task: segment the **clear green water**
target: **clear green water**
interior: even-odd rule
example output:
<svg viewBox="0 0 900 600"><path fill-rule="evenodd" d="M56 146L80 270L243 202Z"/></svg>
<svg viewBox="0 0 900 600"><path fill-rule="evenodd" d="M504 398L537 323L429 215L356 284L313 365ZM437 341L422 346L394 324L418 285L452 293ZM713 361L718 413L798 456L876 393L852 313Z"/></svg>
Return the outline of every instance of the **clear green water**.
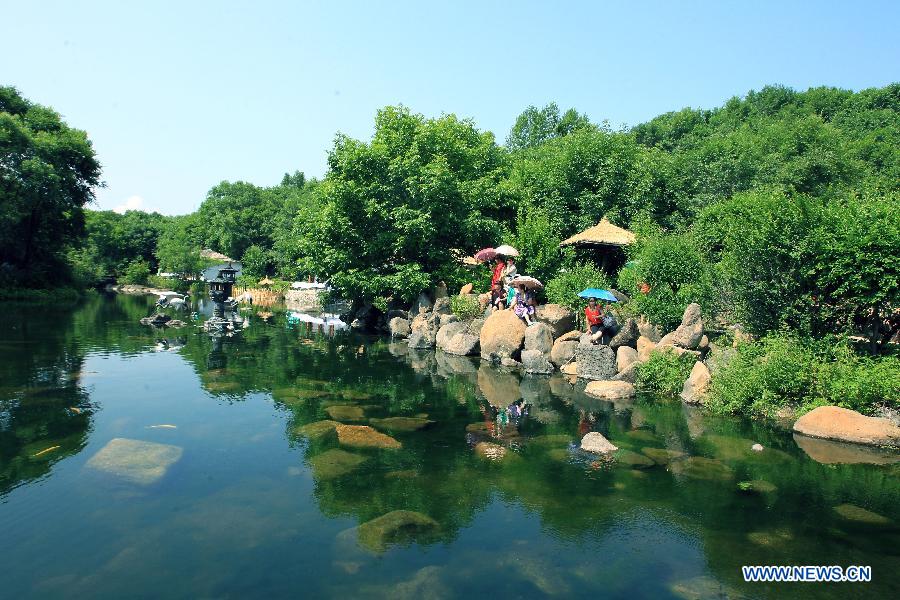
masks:
<svg viewBox="0 0 900 600"><path fill-rule="evenodd" d="M710 418L677 403L648 397L618 406L590 400L562 378L523 378L470 360L410 351L381 339L345 336L332 339L287 326L278 314L268 324L252 316L249 329L218 347L193 328L168 332L169 348L159 345L156 332L136 322L149 312L153 298L93 297L71 310L6 304L0 326L0 540L3 550L0 597L176 597L613 597L629 598L704 597L900 597L900 467L893 465L823 465L809 458L786 432L756 423ZM365 418L425 414L435 424L421 431L393 433L401 449L342 449L333 437L310 441L297 428L327 418L329 406L361 407ZM154 483L140 485L87 464L114 437L178 446L181 456ZM868 584L744 584L739 573L741 564L872 565L874 581ZM589 429L605 433L634 462L660 448L685 456L669 465L603 465L569 448ZM359 537L355 527L399 508L422 513L437 523L395 538ZM497 425L488 406L504 406L522 397L532 407L518 424ZM891 519L875 526L845 518L833 507L850 503ZM508 456L496 462L480 457L472 447L483 439L508 447ZM762 479L778 489L760 494L742 493L737 483ZM749 451L754 441L768 448L760 455Z"/></svg>

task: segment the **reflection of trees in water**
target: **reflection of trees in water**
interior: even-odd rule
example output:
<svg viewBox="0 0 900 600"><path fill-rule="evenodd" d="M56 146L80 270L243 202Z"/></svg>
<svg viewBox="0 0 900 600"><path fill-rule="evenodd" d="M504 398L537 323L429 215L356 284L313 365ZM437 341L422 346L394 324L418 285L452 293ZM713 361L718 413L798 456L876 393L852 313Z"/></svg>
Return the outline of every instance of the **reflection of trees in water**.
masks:
<svg viewBox="0 0 900 600"><path fill-rule="evenodd" d="M4 307L4 317L0 327L0 382L0 497L21 484L47 475L57 461L77 453L85 446L91 423L92 408L87 392L79 385L84 359L84 347L75 339L73 310L58 310L21 304L11 304Z"/></svg>

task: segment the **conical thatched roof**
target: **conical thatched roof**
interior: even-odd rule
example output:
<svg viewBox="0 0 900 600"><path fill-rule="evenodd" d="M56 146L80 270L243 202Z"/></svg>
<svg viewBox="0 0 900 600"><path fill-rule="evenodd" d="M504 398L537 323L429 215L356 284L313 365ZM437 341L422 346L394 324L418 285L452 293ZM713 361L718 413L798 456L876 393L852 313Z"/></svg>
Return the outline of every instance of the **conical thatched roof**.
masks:
<svg viewBox="0 0 900 600"><path fill-rule="evenodd" d="M274 284L273 280L267 277L264 277L263 279L258 282L258 285L265 287L270 286Z"/></svg>
<svg viewBox="0 0 900 600"><path fill-rule="evenodd" d="M210 249L203 249L200 253L200 257L220 261L236 262L234 260L227 256L221 253L214 251Z"/></svg>
<svg viewBox="0 0 900 600"><path fill-rule="evenodd" d="M635 236L632 232L614 225L604 218L600 223L581 232L572 236L560 243L560 246L624 246L635 242Z"/></svg>

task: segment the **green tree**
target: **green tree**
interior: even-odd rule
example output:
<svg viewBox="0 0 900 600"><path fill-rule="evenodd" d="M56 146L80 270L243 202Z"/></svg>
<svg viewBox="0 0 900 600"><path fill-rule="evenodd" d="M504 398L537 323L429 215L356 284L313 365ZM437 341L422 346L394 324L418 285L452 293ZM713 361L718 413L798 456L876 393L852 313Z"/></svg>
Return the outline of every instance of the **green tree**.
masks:
<svg viewBox="0 0 900 600"><path fill-rule="evenodd" d="M551 139L568 135L577 130L596 129L586 115L580 114L572 108L565 112L562 116L556 103L551 103L540 109L530 106L520 114L512 128L506 142L507 147L512 150L519 150L536 147Z"/></svg>
<svg viewBox="0 0 900 600"><path fill-rule="evenodd" d="M34 287L58 284L60 271L65 269L64 259L66 250L84 235L84 205L93 200L93 188L100 185L100 165L85 132L69 127L54 110L27 101L13 87L0 87L0 276L4 285Z"/></svg>
<svg viewBox="0 0 900 600"><path fill-rule="evenodd" d="M201 246L195 228L196 215L175 217L171 219L160 236L157 244L156 255L159 265L162 270L175 273L184 278L192 278L198 276L203 268L204 263L200 255Z"/></svg>
<svg viewBox="0 0 900 600"><path fill-rule="evenodd" d="M268 275L271 265L271 258L270 253L261 247L256 245L251 245L244 253L241 259L242 269L242 275L256 279L258 279Z"/></svg>
<svg viewBox="0 0 900 600"><path fill-rule="evenodd" d="M510 212L501 184L506 174L505 156L490 134L479 132L470 121L462 121L451 115L429 120L402 107L387 107L377 113L375 134L370 144L339 136L329 156L329 171L321 187L322 207L300 238L310 269L331 277L334 284L352 297L374 299L380 296L407 300L440 279L457 284L455 248L470 253L500 238L501 219Z"/></svg>
<svg viewBox="0 0 900 600"><path fill-rule="evenodd" d="M198 210L198 229L205 246L235 258L242 256L248 247L255 244L267 249L273 247L276 224L283 204L283 195L266 188L261 188L249 183L239 182L223 182L212 188Z"/></svg>

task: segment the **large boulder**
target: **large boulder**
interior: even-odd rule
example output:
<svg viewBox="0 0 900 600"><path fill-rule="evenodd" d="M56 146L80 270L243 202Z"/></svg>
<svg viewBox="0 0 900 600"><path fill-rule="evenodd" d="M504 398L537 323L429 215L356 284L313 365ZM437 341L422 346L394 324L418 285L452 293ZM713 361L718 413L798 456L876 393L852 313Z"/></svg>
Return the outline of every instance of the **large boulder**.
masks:
<svg viewBox="0 0 900 600"><path fill-rule="evenodd" d="M683 315L682 321L676 330L665 336L660 342L660 346L671 345L691 350L695 350L699 347L703 334L703 325L701 307L695 303L691 303L686 309Z"/></svg>
<svg viewBox="0 0 900 600"><path fill-rule="evenodd" d="M602 454L610 454L618 450L618 448L610 442L599 432L589 432L581 439L581 449L590 452Z"/></svg>
<svg viewBox="0 0 900 600"><path fill-rule="evenodd" d="M414 319L422 312L426 312L432 309L433 304L428 296L424 292L419 295L417 299L410 309L409 313L410 315L410 319Z"/></svg>
<svg viewBox="0 0 900 600"><path fill-rule="evenodd" d="M579 341L580 337L584 332L577 330L572 330L556 338L556 341Z"/></svg>
<svg viewBox="0 0 900 600"><path fill-rule="evenodd" d="M453 336L443 349L446 353L461 356L474 355L479 353L479 337L465 331L461 331Z"/></svg>
<svg viewBox="0 0 900 600"><path fill-rule="evenodd" d="M553 330L549 325L543 322L538 322L526 329L524 341L524 349L539 352L543 354L549 355L553 346Z"/></svg>
<svg viewBox="0 0 900 600"><path fill-rule="evenodd" d="M492 313L485 321L480 333L480 341L481 355L483 359L500 362L503 358L518 358L526 333L526 326L523 320L516 316L514 312L509 310L503 310Z"/></svg>
<svg viewBox="0 0 900 600"><path fill-rule="evenodd" d="M636 347L637 340L640 336L640 332L636 321L632 318L628 318L617 333L613 336L608 345L615 350L621 346Z"/></svg>
<svg viewBox="0 0 900 600"><path fill-rule="evenodd" d="M460 322L452 322L441 327L437 332L435 338L435 343L436 347L446 351L447 346L455 335L466 330L467 324Z"/></svg>
<svg viewBox="0 0 900 600"><path fill-rule="evenodd" d="M460 288L459 294L460 296L464 296L472 293L473 287L474 287L472 283L468 283L464 285Z"/></svg>
<svg viewBox="0 0 900 600"><path fill-rule="evenodd" d="M889 419L865 416L855 411L835 406L823 406L810 411L795 422L793 430L797 433L816 438L829 439L860 444L900 448L900 428Z"/></svg>
<svg viewBox="0 0 900 600"><path fill-rule="evenodd" d="M654 343L658 343L661 339L663 334L659 327L659 326L653 324L647 320L642 318L638 323L639 335L647 338Z"/></svg>
<svg viewBox="0 0 900 600"><path fill-rule="evenodd" d="M478 317L474 319L469 322L467 328L467 332L474 335L479 336L485 322L485 318Z"/></svg>
<svg viewBox="0 0 900 600"><path fill-rule="evenodd" d="M651 352L656 348L657 344L647 337L642 335L637 339L637 345L638 361L642 362L646 362L650 357Z"/></svg>
<svg viewBox="0 0 900 600"><path fill-rule="evenodd" d="M617 371L620 373L630 366L638 360L638 351L629 346L619 346L616 351L616 359Z"/></svg>
<svg viewBox="0 0 900 600"><path fill-rule="evenodd" d="M612 378L612 381L622 381L634 384L637 382L637 370L638 362L633 362L622 370Z"/></svg>
<svg viewBox="0 0 900 600"><path fill-rule="evenodd" d="M408 319L400 317L392 317L389 322L389 331L392 338L407 338L410 334L410 323Z"/></svg>
<svg viewBox="0 0 900 600"><path fill-rule="evenodd" d="M579 343L576 349L576 359L578 366L578 378L594 380L606 380L610 379L617 373L615 353L609 346L603 345L596 345L589 343Z"/></svg>
<svg viewBox="0 0 900 600"><path fill-rule="evenodd" d="M557 304L547 304L537 307L535 315L537 321L549 325L554 339L559 337L575 327L575 314L569 309Z"/></svg>
<svg viewBox="0 0 900 600"><path fill-rule="evenodd" d="M459 322L459 318L453 314L439 314L437 320L438 324L438 328L442 327L445 325L456 322Z"/></svg>
<svg viewBox="0 0 900 600"><path fill-rule="evenodd" d="M426 349L434 348L436 342L437 324L435 317L432 313L424 311L415 316L411 324L411 331L409 337L409 348Z"/></svg>
<svg viewBox="0 0 900 600"><path fill-rule="evenodd" d="M548 359L548 355L537 350L524 350L521 354L521 361L526 372L531 373L549 374L554 371L554 367Z"/></svg>
<svg viewBox="0 0 900 600"><path fill-rule="evenodd" d="M685 382L681 394L681 398L686 402L690 404L703 404L705 396L707 392L711 376L709 368L701 361L696 361L688 378Z"/></svg>
<svg viewBox="0 0 900 600"><path fill-rule="evenodd" d="M553 344L550 355L550 361L558 367L560 367L574 359L577 348L579 344L577 340L565 340L559 339Z"/></svg>
<svg viewBox="0 0 900 600"><path fill-rule="evenodd" d="M432 309L434 313L439 315L441 314L448 315L452 314L450 303L450 299L446 295L446 288L445 291L445 295L436 299Z"/></svg>
<svg viewBox="0 0 900 600"><path fill-rule="evenodd" d="M636 393L633 384L623 381L604 380L606 381L592 381L587 384L584 391L587 395L597 398L607 400L619 400L633 397Z"/></svg>

